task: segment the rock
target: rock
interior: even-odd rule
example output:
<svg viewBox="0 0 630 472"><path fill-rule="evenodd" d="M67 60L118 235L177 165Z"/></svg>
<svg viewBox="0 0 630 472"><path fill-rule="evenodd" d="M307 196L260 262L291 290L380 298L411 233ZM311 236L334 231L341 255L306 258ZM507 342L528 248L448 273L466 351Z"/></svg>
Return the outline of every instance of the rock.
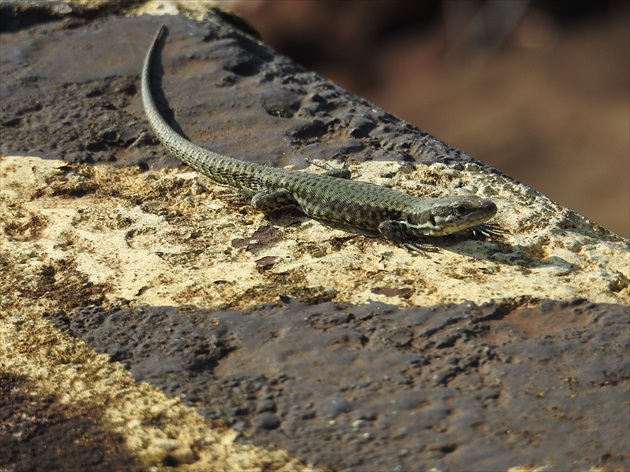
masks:
<svg viewBox="0 0 630 472"><path fill-rule="evenodd" d="M627 363L629 287L628 242L440 141L290 62L216 16L211 23L198 23L179 17L106 17L82 22L61 15L61 19L3 34L2 133L1 184L0 363L10 397L9 440L0 449L13 451L1 466L29 466L20 437L30 437L32 425L17 420L32 415L46 432L64 418L80 418L82 437L99 437L116 451L114 467L222 464L227 468L307 469L302 464L348 469L410 470L419 464L442 470L484 467L503 470L520 464L561 468L627 466ZM348 163L359 178L427 196L472 192L496 200L504 236L476 239L456 237L440 242L441 252L416 257L383 241L330 228L299 215L263 216L246 207L234 209L220 199L225 190L182 166L150 137L137 87L139 70L148 43L161 22L171 29L162 54L161 100L176 112L175 121L192 141L233 157L280 166L307 167L306 157L335 158ZM102 457L96 441L61 457L69 467L73 457ZM71 444L77 431L69 428L59 440ZM50 448L42 448L48 462L58 464Z"/></svg>

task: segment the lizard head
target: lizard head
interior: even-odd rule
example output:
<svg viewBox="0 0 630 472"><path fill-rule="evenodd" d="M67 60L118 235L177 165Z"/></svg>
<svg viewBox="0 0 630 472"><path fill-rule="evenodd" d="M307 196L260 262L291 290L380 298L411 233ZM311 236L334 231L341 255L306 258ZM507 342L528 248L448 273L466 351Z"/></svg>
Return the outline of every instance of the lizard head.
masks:
<svg viewBox="0 0 630 472"><path fill-rule="evenodd" d="M427 206L426 199L408 214L404 223L408 231L418 237L427 236L443 236L455 233L475 226L485 222L494 216L497 211L496 204L489 200L474 196L453 196L430 200L431 204Z"/></svg>

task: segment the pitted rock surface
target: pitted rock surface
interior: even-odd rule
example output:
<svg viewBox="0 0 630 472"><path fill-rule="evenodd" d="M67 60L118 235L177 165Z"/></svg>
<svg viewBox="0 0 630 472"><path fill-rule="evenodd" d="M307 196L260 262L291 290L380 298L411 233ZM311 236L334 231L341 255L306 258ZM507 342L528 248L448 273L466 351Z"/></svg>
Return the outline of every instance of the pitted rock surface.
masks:
<svg viewBox="0 0 630 472"><path fill-rule="evenodd" d="M538 303L491 304L479 307L472 304L403 309L383 304L356 306L329 302L312 306L294 302L261 306L246 312L187 310L169 307L105 310L95 308L47 316L58 328L75 336L129 368L135 379L149 381L171 395L177 395L198 408L208 419L221 420L244 434L241 440L268 447L279 446L304 461L346 470L458 470L503 470L521 464L548 464L555 470L567 470L594 464L621 467L629 464L627 425L618 418L627 407L630 366L626 355L629 343L627 310L619 305L591 304L579 300L569 303L546 300Z"/></svg>
<svg viewBox="0 0 630 472"><path fill-rule="evenodd" d="M164 92L156 94L165 112L170 106L175 112L177 124L193 142L233 157L279 166L305 167L305 159L333 159L374 160L470 162L471 158L365 101L358 101L352 95L315 74L304 70L283 56L273 55L253 40L232 34L232 29L218 21L206 27L179 17L150 17L108 18L91 22L89 28L76 18L38 25L6 36L0 55L3 73L2 98L3 155L22 154L82 162L112 162L122 165L136 164L153 168L178 163L174 158L168 157L148 131L139 95L139 74L146 49L159 25L166 24L171 31L161 57L166 73L159 84Z"/></svg>

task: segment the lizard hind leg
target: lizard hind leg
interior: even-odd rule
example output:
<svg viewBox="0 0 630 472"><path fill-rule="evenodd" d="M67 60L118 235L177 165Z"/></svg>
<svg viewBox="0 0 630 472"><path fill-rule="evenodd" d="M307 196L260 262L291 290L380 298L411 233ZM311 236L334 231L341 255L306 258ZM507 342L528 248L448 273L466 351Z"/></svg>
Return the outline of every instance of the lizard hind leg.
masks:
<svg viewBox="0 0 630 472"><path fill-rule="evenodd" d="M224 201L230 206L243 206L251 203L252 198L256 195L256 192L244 189L237 188L233 188L233 191L226 193L221 194L219 198Z"/></svg>
<svg viewBox="0 0 630 472"><path fill-rule="evenodd" d="M289 207L299 207L299 205L292 193L286 190L279 190L271 193L260 192L253 195L251 199L251 205L258 210L265 212L271 212Z"/></svg>
<svg viewBox="0 0 630 472"><path fill-rule="evenodd" d="M346 179L351 179L351 172L347 167L344 167L340 168L335 168L329 169L322 175L325 175L331 177Z"/></svg>
<svg viewBox="0 0 630 472"><path fill-rule="evenodd" d="M344 166L340 168L334 168L327 164L323 164L315 162L307 158L305 160L310 164L320 168L325 169L324 175L331 177L347 179L351 179L351 172L348 167L344 163Z"/></svg>

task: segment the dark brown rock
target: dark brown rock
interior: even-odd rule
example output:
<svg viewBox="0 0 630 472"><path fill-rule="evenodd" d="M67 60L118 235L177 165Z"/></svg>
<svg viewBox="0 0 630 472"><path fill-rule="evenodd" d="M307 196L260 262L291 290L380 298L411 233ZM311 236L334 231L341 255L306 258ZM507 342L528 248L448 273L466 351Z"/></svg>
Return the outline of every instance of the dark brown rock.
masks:
<svg viewBox="0 0 630 472"><path fill-rule="evenodd" d="M48 316L55 325L126 365L136 380L149 381L171 395L180 396L211 419L220 419L244 432L253 443L268 447L275 445L308 462L351 470L415 470L419 464L441 470L503 470L521 464L548 464L560 470L597 465L616 467L628 466L627 423L623 420L630 369L626 358L629 340L627 308L617 305L524 300L520 303L492 304L480 307L470 304L405 309L379 304L356 306L328 302L314 306L297 303L264 305L246 313L201 311L180 313L174 308L145 307L141 310L84 310L64 316L57 314ZM268 402L273 406L261 413L260 402Z"/></svg>

